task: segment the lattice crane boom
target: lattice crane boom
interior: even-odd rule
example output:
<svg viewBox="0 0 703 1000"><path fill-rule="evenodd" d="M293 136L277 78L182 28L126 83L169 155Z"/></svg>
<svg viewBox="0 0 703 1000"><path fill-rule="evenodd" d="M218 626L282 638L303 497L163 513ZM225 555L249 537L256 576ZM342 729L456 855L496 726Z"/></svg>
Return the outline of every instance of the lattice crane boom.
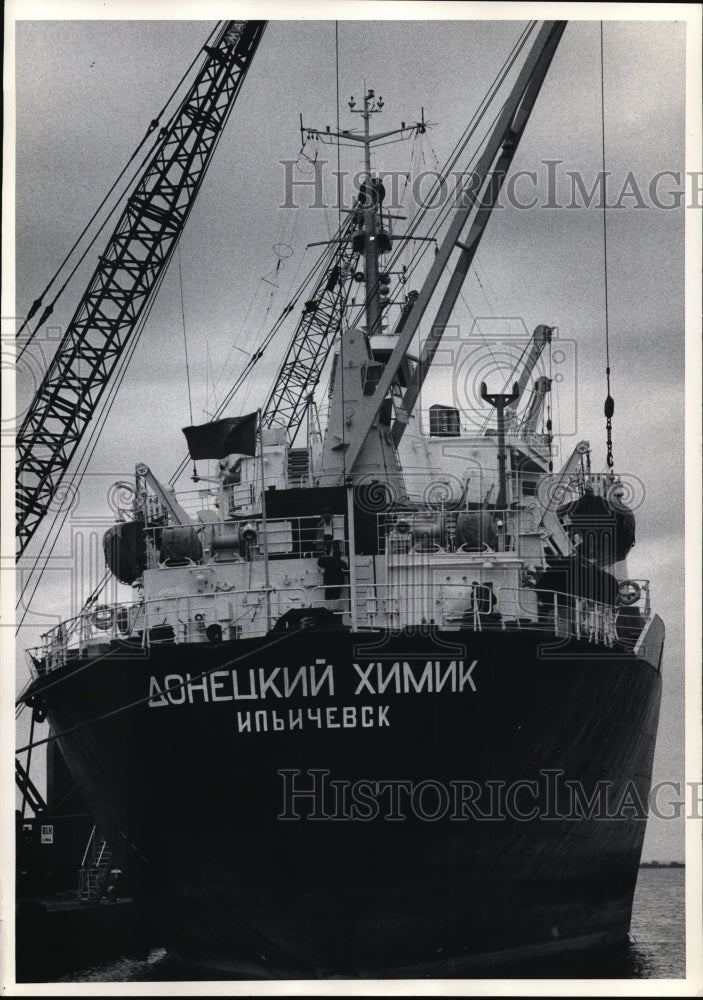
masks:
<svg viewBox="0 0 703 1000"><path fill-rule="evenodd" d="M125 206L112 235L28 411L17 436L17 531L20 556L44 517L134 331L159 284L187 220L221 134L238 95L266 26L264 21L226 21L213 44L205 47L204 61Z"/></svg>
<svg viewBox="0 0 703 1000"><path fill-rule="evenodd" d="M290 444L294 440L304 416L310 396L316 388L327 357L336 340L336 333L343 320L352 282L350 277L355 271L360 254L352 248L351 233L353 228L351 214L340 228L334 243L338 247L305 304L303 311L262 414L264 425L269 426L280 420L286 426Z"/></svg>

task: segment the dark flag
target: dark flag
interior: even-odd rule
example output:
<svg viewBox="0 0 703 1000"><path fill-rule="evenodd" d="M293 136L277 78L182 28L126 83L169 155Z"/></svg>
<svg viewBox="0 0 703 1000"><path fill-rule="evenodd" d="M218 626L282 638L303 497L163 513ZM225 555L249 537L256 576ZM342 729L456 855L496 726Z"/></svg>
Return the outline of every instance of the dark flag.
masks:
<svg viewBox="0 0 703 1000"><path fill-rule="evenodd" d="M257 431L258 412L242 416L222 419L201 425L183 428L191 458L196 459L221 459L230 454L238 454L255 456Z"/></svg>

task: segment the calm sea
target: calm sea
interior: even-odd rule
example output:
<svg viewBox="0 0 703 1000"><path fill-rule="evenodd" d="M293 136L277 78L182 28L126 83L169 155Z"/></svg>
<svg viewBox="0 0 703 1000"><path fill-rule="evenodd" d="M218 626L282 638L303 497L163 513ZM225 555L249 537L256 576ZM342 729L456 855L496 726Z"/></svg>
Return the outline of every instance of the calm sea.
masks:
<svg viewBox="0 0 703 1000"><path fill-rule="evenodd" d="M631 934L633 941L625 953L605 962L580 959L576 962L544 965L521 971L521 976L560 978L685 978L685 938L684 869L644 869L640 871L634 901ZM79 971L57 980L61 982L114 982L201 981L215 978L176 962L162 950L154 950L145 961L123 958L103 966Z"/></svg>

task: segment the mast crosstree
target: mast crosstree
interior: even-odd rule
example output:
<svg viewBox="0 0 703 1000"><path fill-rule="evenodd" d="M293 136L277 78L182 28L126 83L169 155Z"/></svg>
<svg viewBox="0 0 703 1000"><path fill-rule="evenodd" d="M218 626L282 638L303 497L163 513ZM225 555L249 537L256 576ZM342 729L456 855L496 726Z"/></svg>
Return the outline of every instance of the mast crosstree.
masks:
<svg viewBox="0 0 703 1000"><path fill-rule="evenodd" d="M393 351L373 392L364 396L354 415L354 424L349 430L346 466L351 472L374 435L374 426L379 412L403 363L411 342L456 248L460 251L419 359L396 414L391 433L396 447L401 440L481 239L566 25L564 21L546 21L542 26L489 136L480 159L462 192L447 232L417 299L398 336Z"/></svg>

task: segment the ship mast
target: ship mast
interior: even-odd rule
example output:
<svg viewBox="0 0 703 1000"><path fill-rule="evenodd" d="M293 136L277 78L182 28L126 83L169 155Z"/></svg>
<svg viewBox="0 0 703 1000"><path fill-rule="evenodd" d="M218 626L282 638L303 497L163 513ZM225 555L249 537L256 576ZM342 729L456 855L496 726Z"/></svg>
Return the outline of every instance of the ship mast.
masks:
<svg viewBox="0 0 703 1000"><path fill-rule="evenodd" d="M356 143L364 146L364 171L357 204L350 212L355 220L363 216L363 226L351 235L343 233L339 238L310 246L352 242L354 251L364 255L364 271L366 334L368 338L381 331L382 309L379 278L379 257L391 249L391 235L383 229L381 217L385 189L381 181L373 177L371 158L371 144L392 136L408 137L415 132L425 132L424 120L410 127L403 123L400 128L372 134L370 130L371 115L380 113L384 106L383 97L376 95L374 89L365 89L362 108L356 108L356 100L352 97L348 103L351 114L361 114L363 122L363 133L359 134L350 130L334 131L328 126L324 131L301 125L301 131L309 138L315 138L328 142L336 140L343 144Z"/></svg>
<svg viewBox="0 0 703 1000"><path fill-rule="evenodd" d="M445 236L407 321L398 335L394 348L373 393L366 393L355 413L345 460L352 475L366 451L381 406L403 362L409 346L432 299L441 277L448 269L451 275L411 379L397 413L392 433L394 444L399 443L418 398L425 378L439 345L511 163L517 150L566 23L546 21L537 33L534 43L495 121L482 153L459 198Z"/></svg>
<svg viewBox="0 0 703 1000"><path fill-rule="evenodd" d="M349 103L351 112L361 114L364 124L364 135L360 139L364 144L364 157L365 185L362 190L363 194L364 234L363 248L365 264L365 304L367 337L370 337L381 330L381 310L379 290L379 238L378 213L382 200L380 183L375 185L371 170L371 144L378 136L372 138L370 132L370 123L371 115L382 111L383 101L381 97L376 101L375 92L370 89L365 92L363 109L355 110L353 97Z"/></svg>
<svg viewBox="0 0 703 1000"><path fill-rule="evenodd" d="M382 205L386 192L381 180L372 175L371 148L373 144L394 136L408 137L415 132L425 132L424 120L411 126L401 123L401 128L371 133L371 115L380 113L384 105L383 98L365 87L362 107L357 108L353 96L349 102L350 112L362 115L363 131L332 130L329 126L323 131L300 126L302 133L325 142L362 144L364 168L357 201L351 210L352 224L350 231L329 242L344 245L351 242L354 253L364 255L365 329L341 330L340 351L331 390L330 414L324 442L320 473L316 478L317 485L341 484L347 480L346 450L349 446L349 431L351 416L364 397L372 393L382 373L382 365L375 362L370 342L373 335L381 332L384 303L381 296L382 279L380 258L392 249L391 233L383 227ZM398 498L404 494L404 484L395 446L389 434L391 415L387 408L380 416L366 454L355 470L357 477L382 476Z"/></svg>

